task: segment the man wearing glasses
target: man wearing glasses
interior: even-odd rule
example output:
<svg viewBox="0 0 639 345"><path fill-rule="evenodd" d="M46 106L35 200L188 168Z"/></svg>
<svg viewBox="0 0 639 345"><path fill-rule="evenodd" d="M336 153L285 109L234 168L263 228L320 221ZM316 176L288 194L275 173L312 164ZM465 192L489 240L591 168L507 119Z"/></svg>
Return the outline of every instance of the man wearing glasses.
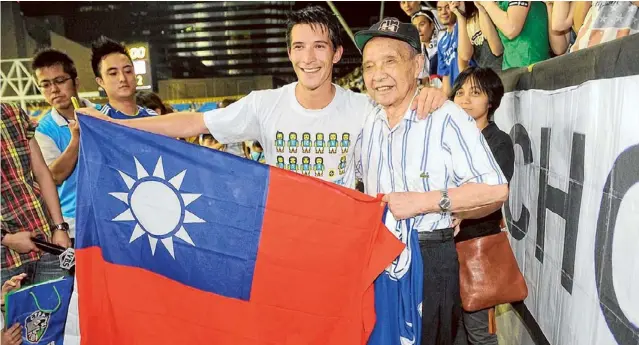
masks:
<svg viewBox="0 0 639 345"><path fill-rule="evenodd" d="M76 164L78 159L79 145L79 125L74 119L74 108L70 97L78 97L78 91L79 81L74 63L66 53L51 49L47 49L38 53L34 58L32 64L40 90L46 101L52 108L40 121L35 133L35 137L41 149L45 161L49 168L58 192L62 213L65 221L63 225L70 233L72 239L75 235L75 229L76 181L77 177ZM91 103L81 98L81 106L94 107Z"/></svg>

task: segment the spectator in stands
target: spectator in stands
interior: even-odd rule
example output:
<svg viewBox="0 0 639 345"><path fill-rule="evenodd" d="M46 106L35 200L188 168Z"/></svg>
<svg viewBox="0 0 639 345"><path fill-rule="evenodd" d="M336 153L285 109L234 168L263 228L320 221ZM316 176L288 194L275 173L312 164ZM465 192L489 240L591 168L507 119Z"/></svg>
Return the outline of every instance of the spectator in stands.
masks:
<svg viewBox="0 0 639 345"><path fill-rule="evenodd" d="M411 18L416 12L421 11L434 10L437 6L437 1L400 1L400 6L403 11Z"/></svg>
<svg viewBox="0 0 639 345"><path fill-rule="evenodd" d="M609 41L630 35L635 34L639 31L639 1L593 1L593 4L588 11L585 21L579 30L575 43L569 51L573 52ZM555 6L559 5L558 1ZM567 6L563 4L560 6Z"/></svg>
<svg viewBox="0 0 639 345"><path fill-rule="evenodd" d="M130 119L140 117L157 116L156 111L136 105L136 79L133 64L129 54L125 47L119 43L102 36L92 44L92 48L91 65L98 84L106 92L108 99L108 103L101 108L101 112L114 119Z"/></svg>
<svg viewBox="0 0 639 345"><path fill-rule="evenodd" d="M243 141L241 142L228 143L225 147L224 151L241 157L250 158L250 150ZM237 101L233 99L225 99L220 102L220 108L226 108Z"/></svg>
<svg viewBox="0 0 639 345"><path fill-rule="evenodd" d="M232 104L236 102L236 100L230 99L225 99L220 102L220 108L225 108Z"/></svg>
<svg viewBox="0 0 639 345"><path fill-rule="evenodd" d="M534 63L548 59L550 55L548 28L548 17L543 3L535 1L502 1L496 2L488 1L475 3L480 12L480 24L482 32L487 35L492 25L496 26L503 46L503 57L502 70L512 68L528 66Z"/></svg>
<svg viewBox="0 0 639 345"><path fill-rule="evenodd" d="M33 284L65 276L67 273L60 268L58 258L48 253L41 254L31 238L37 238L67 248L71 247L71 241L67 232L68 226L63 219L55 184L35 138L35 128L25 111L16 106L2 103L0 112L1 130L1 196L2 204L1 225L2 262L0 276L3 284L13 276L23 273L27 274L25 282Z"/></svg>
<svg viewBox="0 0 639 345"><path fill-rule="evenodd" d="M414 14L422 9L422 4L418 1L400 1L400 5L401 9L405 12L407 16L412 17Z"/></svg>
<svg viewBox="0 0 639 345"><path fill-rule="evenodd" d="M423 85L431 85L431 78L436 78L437 72L437 61L438 56L437 51L437 46L433 42L434 35L438 24L432 11L428 10L421 11L421 10L413 14L411 21L413 25L417 28L420 37L422 48L421 52L424 56L425 61L423 70L419 77L419 78Z"/></svg>
<svg viewBox="0 0 639 345"><path fill-rule="evenodd" d="M453 87L452 100L466 111L474 120L486 141L496 161L508 182L512 179L514 168L514 152L512 140L508 134L500 130L492 120L504 94L504 88L500 78L491 68L471 67L460 73ZM478 219L466 219L461 221L460 230L454 241L458 242L482 236L497 234L501 231L500 224L503 216L500 209L496 209L493 213ZM473 345L497 345L497 335L488 333L488 308L480 311L463 313L463 323L465 327L469 343ZM471 213L454 215L460 219L473 218Z"/></svg>
<svg viewBox="0 0 639 345"><path fill-rule="evenodd" d="M568 51L569 47L573 44L576 37L570 26L564 30L557 30L553 29L552 18L555 11L554 7L555 1L544 1L546 6L548 19L548 25L549 41L552 53L556 56L559 56L564 54Z"/></svg>
<svg viewBox="0 0 639 345"><path fill-rule="evenodd" d="M154 111L159 115L164 115L173 112L173 109L169 106L163 103L161 99L156 93L149 91L138 91L136 94L136 104L144 108L150 109Z"/></svg>
<svg viewBox="0 0 639 345"><path fill-rule="evenodd" d="M467 66L468 65L475 65L474 60L464 61L459 61L458 48L458 27L456 24L457 19L455 14L451 10L449 1L437 1L437 10L440 22L446 29L445 33L438 42L438 75L442 76L443 89L446 95L450 94L454 82L459 72L459 65Z"/></svg>
<svg viewBox="0 0 639 345"><path fill-rule="evenodd" d="M553 7L551 19L551 26L553 30L560 32L571 31L571 37L570 44L572 45L576 39L577 34L582 26L586 16L592 4L592 1L546 1L547 4L552 3Z"/></svg>
<svg viewBox="0 0 639 345"><path fill-rule="evenodd" d="M264 155L267 163L274 166L288 165L296 172L298 164L288 162L302 162L306 156L312 162L321 161L322 170L313 174L322 179L352 188L355 186L353 145L362 128L363 120L375 111L375 105L365 94L357 94L332 84L333 65L340 61L343 51L340 34L340 26L336 17L320 6L310 6L289 14L286 39L289 56L298 81L276 89L254 91L226 108L217 109L203 113L185 112L158 117L125 121L107 118L90 109L82 109L83 113L128 126L173 137L187 137L211 132L221 143L230 143L248 140L257 140L264 145ZM444 95L438 90L423 88L415 99L414 105L420 118L424 118L431 110L440 107ZM389 28L399 20L390 18ZM391 92L387 87L377 92Z"/></svg>
<svg viewBox="0 0 639 345"><path fill-rule="evenodd" d="M200 146L203 146L207 147L224 152L228 151L227 150L227 145L222 144L217 140L210 134L201 134L199 137L199 142Z"/></svg>
<svg viewBox="0 0 639 345"><path fill-rule="evenodd" d="M251 148L250 158L255 161L257 161L261 163L265 163L265 160L262 146L261 145L258 141L254 141Z"/></svg>
<svg viewBox="0 0 639 345"><path fill-rule="evenodd" d="M458 40L459 70L462 71L469 66L464 63L472 60L476 62L478 66L483 67L490 68L496 71L501 71L503 47L496 29L489 30L485 35L480 26L480 17L478 9L473 2L467 1L452 1L450 7L457 19L459 30Z"/></svg>
<svg viewBox="0 0 639 345"><path fill-rule="evenodd" d="M75 218L77 173L76 164L78 160L80 129L75 119L74 108L71 98L76 97L83 106L94 107L89 101L79 98L78 93L79 82L75 65L68 55L60 51L52 49L45 49L36 54L32 62L32 66L40 91L51 108L41 119L35 133L35 137L42 153L43 158L49 169L56 186L63 217L69 228L69 234L71 238L75 238Z"/></svg>

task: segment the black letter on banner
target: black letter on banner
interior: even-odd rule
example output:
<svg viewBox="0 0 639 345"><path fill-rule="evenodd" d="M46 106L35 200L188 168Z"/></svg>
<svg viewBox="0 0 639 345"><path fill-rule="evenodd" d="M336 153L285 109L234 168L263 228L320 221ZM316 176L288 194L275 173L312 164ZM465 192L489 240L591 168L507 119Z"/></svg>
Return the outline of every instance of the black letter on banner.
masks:
<svg viewBox="0 0 639 345"><path fill-rule="evenodd" d="M544 249L544 241L546 222L546 208L561 217L565 220L565 231L561 283L568 293L572 293L575 260L575 256L581 201L583 189L584 174L585 134L573 133L571 156L569 189L567 194L559 189L548 185L549 153L551 132L551 128L542 128L541 133L540 172L537 217L537 244L535 255L538 260L543 263Z"/></svg>
<svg viewBox="0 0 639 345"><path fill-rule="evenodd" d="M636 344L636 334L639 334L639 328L631 323L625 315L618 302L613 281L612 250L616 221L621 203L626 193L634 184L639 183L639 145L634 145L623 152L618 156L607 179L603 192L597 224L595 247L595 269L596 283L601 309L610 330L618 344L623 345ZM633 226L629 224L625 226Z"/></svg>
<svg viewBox="0 0 639 345"><path fill-rule="evenodd" d="M509 224L508 229L515 240L522 240L527 234L529 225L530 213L526 206L522 205L520 216L518 220L513 222L512 212L511 212L509 200L505 201L505 215L507 223ZM519 145L523 151L524 166L533 163L533 156L530 138L525 128L520 124L515 124L510 132L510 137L512 138L514 146Z"/></svg>

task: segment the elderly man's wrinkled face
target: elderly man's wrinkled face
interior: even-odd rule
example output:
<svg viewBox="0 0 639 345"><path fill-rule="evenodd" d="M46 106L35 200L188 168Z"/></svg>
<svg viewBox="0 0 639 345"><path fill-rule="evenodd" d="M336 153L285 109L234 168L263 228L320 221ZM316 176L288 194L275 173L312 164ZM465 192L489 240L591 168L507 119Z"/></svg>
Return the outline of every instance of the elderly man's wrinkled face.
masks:
<svg viewBox="0 0 639 345"><path fill-rule="evenodd" d="M363 55L363 73L365 84L370 96L378 103L385 107L399 105L407 97L412 97L411 91L415 91L417 84L417 79L423 65L423 55L419 54L407 43L394 39L382 37L375 37L368 42L364 48Z"/></svg>

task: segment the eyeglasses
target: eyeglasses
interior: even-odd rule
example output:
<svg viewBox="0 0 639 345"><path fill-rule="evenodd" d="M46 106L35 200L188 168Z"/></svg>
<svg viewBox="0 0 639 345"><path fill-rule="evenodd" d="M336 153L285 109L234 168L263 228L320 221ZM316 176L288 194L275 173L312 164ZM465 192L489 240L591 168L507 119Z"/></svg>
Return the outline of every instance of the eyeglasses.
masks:
<svg viewBox="0 0 639 345"><path fill-rule="evenodd" d="M38 85L40 89L45 90L49 90L54 83L57 87L63 84L69 80L74 79L71 77L58 77L50 81L48 80L41 81L39 85Z"/></svg>

